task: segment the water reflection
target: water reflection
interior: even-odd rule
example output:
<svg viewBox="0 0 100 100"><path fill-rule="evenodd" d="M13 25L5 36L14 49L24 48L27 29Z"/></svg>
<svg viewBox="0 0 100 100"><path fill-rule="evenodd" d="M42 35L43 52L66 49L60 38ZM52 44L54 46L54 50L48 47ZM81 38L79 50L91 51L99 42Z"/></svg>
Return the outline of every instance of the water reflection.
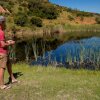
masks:
<svg viewBox="0 0 100 100"><path fill-rule="evenodd" d="M50 64L57 67L57 66L59 67L63 66L67 68L85 68L98 69L100 66L100 38L96 37L91 37L93 38L83 39L79 41L78 40L76 41L72 41L65 43L54 50L46 52L47 53L44 53L43 57L39 57L36 63L34 60L32 63L33 66L35 64L48 65Z"/></svg>

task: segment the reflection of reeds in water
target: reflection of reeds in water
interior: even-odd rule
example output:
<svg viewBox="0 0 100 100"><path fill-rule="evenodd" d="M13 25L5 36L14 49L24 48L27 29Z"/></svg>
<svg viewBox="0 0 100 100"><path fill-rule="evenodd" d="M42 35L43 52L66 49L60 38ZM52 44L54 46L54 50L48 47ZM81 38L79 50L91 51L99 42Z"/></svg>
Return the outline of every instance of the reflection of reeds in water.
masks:
<svg viewBox="0 0 100 100"><path fill-rule="evenodd" d="M68 62L70 66L72 63L72 59L71 50L68 50L67 53L67 60L66 58L67 64Z"/></svg>
<svg viewBox="0 0 100 100"><path fill-rule="evenodd" d="M9 48L9 57L12 61L13 62L17 61L16 60L15 47L16 46L11 47L13 46L9 46L8 50Z"/></svg>
<svg viewBox="0 0 100 100"><path fill-rule="evenodd" d="M81 42L80 44L80 52L79 57L80 55L79 59L80 57L80 63L83 63L84 59L85 54L84 56L85 50L84 45L83 47Z"/></svg>
<svg viewBox="0 0 100 100"><path fill-rule="evenodd" d="M91 46L91 42L89 45L89 43L84 45L83 41L81 44L81 42L77 44L78 46L79 47L75 46L74 49L74 51L70 49L67 49L67 50L65 55L63 53L61 56L60 54L60 62L63 63L63 60L66 60L62 57L64 56L64 58L66 54L66 59L67 65L68 65L72 68L85 68L87 66L88 68L88 66L92 67L91 66L95 67L95 69L100 69L100 45L95 43L95 40L94 42ZM28 62L30 55L29 56L30 51L30 47L31 48L33 52L32 52L36 62L38 60L38 56L42 56L43 59L48 60L49 60L50 63L55 63L56 65L57 61L56 57L53 58L52 54L51 54L52 52L49 53L47 58L44 56L46 56L45 54L47 47L46 48L47 44L47 43L45 39L42 39L40 40L36 38L35 38L29 43L30 42L26 43L25 47L25 51L26 59Z"/></svg>
<svg viewBox="0 0 100 100"><path fill-rule="evenodd" d="M71 50L69 50L71 49L67 50L67 55L66 62L70 64L68 65L72 65L73 67L73 63L75 68L75 64L80 64L79 67L82 68L83 67L84 69L87 65L88 69L90 66L90 70L92 66L94 69L100 69L100 48L97 48L96 44L94 45L90 48L83 47L85 46L80 43L80 51L79 49L78 51L79 48L75 48L75 54L73 55L71 54ZM84 63L84 67L83 65Z"/></svg>
<svg viewBox="0 0 100 100"><path fill-rule="evenodd" d="M30 57L32 57L32 60L33 58L36 62L38 59L38 58L40 55L40 53L43 58L46 56L44 55L45 53L46 42L43 40L42 39L38 41L38 40L39 39L35 38L31 40L27 42L26 41L25 47L25 51L26 61L28 62ZM33 55L30 55L31 54Z"/></svg>
<svg viewBox="0 0 100 100"><path fill-rule="evenodd" d="M33 41L32 39L32 47L35 59L37 62L38 54L38 46L36 42L37 42L35 38Z"/></svg>
<svg viewBox="0 0 100 100"><path fill-rule="evenodd" d="M26 43L25 47L25 51L26 61L27 63L29 61L29 57L30 47L29 43Z"/></svg>

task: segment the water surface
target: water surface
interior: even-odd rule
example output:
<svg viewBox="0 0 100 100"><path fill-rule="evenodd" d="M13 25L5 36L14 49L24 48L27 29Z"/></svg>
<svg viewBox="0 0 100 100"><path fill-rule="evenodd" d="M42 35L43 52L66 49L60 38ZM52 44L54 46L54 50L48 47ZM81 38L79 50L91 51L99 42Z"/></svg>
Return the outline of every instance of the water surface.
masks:
<svg viewBox="0 0 100 100"><path fill-rule="evenodd" d="M76 40L64 43L65 44L61 45L54 50L50 51L48 51L45 53L44 53L43 57L39 57L37 62L40 64L48 65L49 64L58 64L56 65L61 64L66 65L66 63L71 64L77 62L86 62L99 63L100 61L100 38L98 37L93 37L91 38L79 40Z"/></svg>

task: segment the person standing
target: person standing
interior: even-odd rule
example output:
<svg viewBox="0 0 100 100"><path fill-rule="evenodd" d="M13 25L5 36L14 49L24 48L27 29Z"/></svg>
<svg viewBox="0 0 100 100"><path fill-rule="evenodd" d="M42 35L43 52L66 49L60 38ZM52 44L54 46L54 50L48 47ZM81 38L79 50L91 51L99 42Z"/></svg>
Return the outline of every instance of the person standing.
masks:
<svg viewBox="0 0 100 100"><path fill-rule="evenodd" d="M5 38L4 29L5 31L5 22L6 20L4 16L0 16L0 89L8 89L12 86L8 85L5 85L4 82L4 74L6 67L7 69L12 83L18 82L15 78L12 72L12 65L8 56L8 52L7 48L10 46L14 45L15 43L15 41L11 40L6 41Z"/></svg>

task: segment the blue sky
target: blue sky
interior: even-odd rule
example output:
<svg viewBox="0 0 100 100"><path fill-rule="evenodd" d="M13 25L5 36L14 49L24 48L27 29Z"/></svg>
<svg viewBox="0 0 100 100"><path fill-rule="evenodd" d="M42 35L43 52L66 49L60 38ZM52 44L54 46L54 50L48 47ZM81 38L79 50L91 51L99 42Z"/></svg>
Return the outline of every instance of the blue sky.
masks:
<svg viewBox="0 0 100 100"><path fill-rule="evenodd" d="M68 7L75 8L76 10L76 8L83 11L93 12L100 13L100 0L49 0L50 2L60 5Z"/></svg>

